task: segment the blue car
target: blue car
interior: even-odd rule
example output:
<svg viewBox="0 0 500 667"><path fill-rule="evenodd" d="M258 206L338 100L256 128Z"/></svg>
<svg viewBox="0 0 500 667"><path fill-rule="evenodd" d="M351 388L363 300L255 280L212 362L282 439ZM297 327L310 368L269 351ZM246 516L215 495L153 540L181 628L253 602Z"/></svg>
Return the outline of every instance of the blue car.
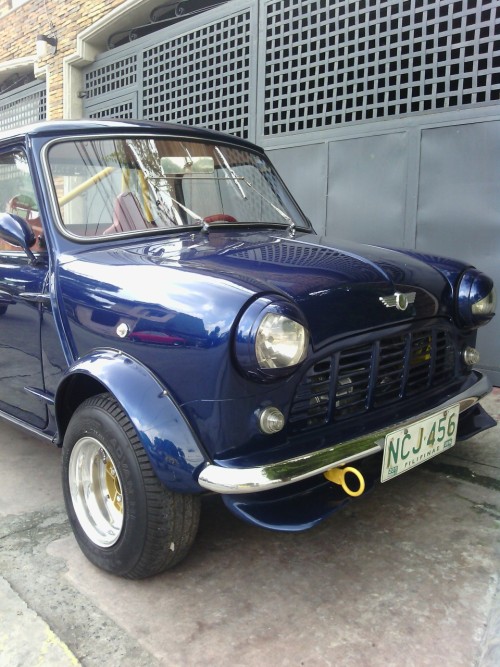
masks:
<svg viewBox="0 0 500 667"><path fill-rule="evenodd" d="M59 121L14 130L0 138L0 365L0 408L2 416L62 448L62 481L68 518L81 549L94 564L117 575L135 579L155 575L183 560L196 537L202 495L217 492L232 512L255 525L274 530L297 531L310 528L379 482L384 483L494 424L478 402L491 389L488 379L477 371L476 331L494 316L495 294L491 279L467 263L390 248L341 243L316 234L260 148L234 137L190 127L138 121Z"/></svg>

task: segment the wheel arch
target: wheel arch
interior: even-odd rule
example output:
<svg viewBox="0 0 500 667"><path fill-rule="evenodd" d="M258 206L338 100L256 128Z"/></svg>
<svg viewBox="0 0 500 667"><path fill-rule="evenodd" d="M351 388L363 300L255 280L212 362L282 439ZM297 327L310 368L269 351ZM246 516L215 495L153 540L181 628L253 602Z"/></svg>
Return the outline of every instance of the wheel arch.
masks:
<svg viewBox="0 0 500 667"><path fill-rule="evenodd" d="M59 440L61 444L73 413L86 399L101 393L109 393L116 399L132 423L158 477L165 486L175 491L194 493L204 490L195 481L195 471L209 459L168 389L152 372L137 360L116 350L98 349L81 358L70 367L57 390L55 398L55 409Z"/></svg>
<svg viewBox="0 0 500 667"><path fill-rule="evenodd" d="M109 389L101 382L95 378L76 369L64 379L59 386L56 396L55 405L56 419L58 427L58 444L61 445L71 418L75 411L86 399L101 393L109 392Z"/></svg>

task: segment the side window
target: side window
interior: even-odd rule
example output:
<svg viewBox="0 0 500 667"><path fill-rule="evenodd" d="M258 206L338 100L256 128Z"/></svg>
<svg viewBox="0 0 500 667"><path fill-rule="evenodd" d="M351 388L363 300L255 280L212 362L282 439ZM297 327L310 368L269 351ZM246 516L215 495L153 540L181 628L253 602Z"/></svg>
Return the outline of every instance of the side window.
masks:
<svg viewBox="0 0 500 667"><path fill-rule="evenodd" d="M5 212L21 217L30 224L37 240L35 246L31 249L35 251L40 250L40 239L42 231L38 205L36 200L26 155L20 151L6 153L0 153L0 212ZM23 252L21 248L0 240L0 251Z"/></svg>

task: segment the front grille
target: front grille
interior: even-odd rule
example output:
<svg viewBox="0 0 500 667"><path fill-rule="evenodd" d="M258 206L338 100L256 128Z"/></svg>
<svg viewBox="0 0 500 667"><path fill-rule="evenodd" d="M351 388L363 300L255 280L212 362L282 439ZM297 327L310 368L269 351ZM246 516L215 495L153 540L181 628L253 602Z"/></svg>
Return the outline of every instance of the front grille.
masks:
<svg viewBox="0 0 500 667"><path fill-rule="evenodd" d="M306 374L295 395L294 401L289 419L292 423L306 420L309 426L324 424L328 418L330 406L330 393L332 373L332 358L327 358L315 364Z"/></svg>
<svg viewBox="0 0 500 667"><path fill-rule="evenodd" d="M296 392L289 418L291 424L298 428L311 427L341 420L390 405L401 400L423 394L431 389L447 383L455 376L457 356L456 347L448 331L437 329L428 329L395 336L389 336L361 345L342 350L322 359L309 368Z"/></svg>

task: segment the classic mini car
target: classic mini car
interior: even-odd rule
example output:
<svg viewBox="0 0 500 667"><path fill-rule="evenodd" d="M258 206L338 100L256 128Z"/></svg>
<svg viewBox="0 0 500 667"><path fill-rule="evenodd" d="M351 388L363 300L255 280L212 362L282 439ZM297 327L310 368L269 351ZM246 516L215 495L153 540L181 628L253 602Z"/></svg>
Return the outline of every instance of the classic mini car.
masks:
<svg viewBox="0 0 500 667"><path fill-rule="evenodd" d="M69 519L80 548L94 564L116 574L136 579L161 572L185 558L197 533L201 495L216 492L235 515L264 528L292 531L310 528L379 481L386 482L495 423L478 403L491 388L487 378L472 368L477 363L476 330L494 317L495 299L492 280L467 263L382 247L355 245L318 236L293 200L262 150L240 139L200 129L149 122L105 121L60 121L11 131L0 138L0 360L1 364L0 407L3 416L62 447L63 490Z"/></svg>

